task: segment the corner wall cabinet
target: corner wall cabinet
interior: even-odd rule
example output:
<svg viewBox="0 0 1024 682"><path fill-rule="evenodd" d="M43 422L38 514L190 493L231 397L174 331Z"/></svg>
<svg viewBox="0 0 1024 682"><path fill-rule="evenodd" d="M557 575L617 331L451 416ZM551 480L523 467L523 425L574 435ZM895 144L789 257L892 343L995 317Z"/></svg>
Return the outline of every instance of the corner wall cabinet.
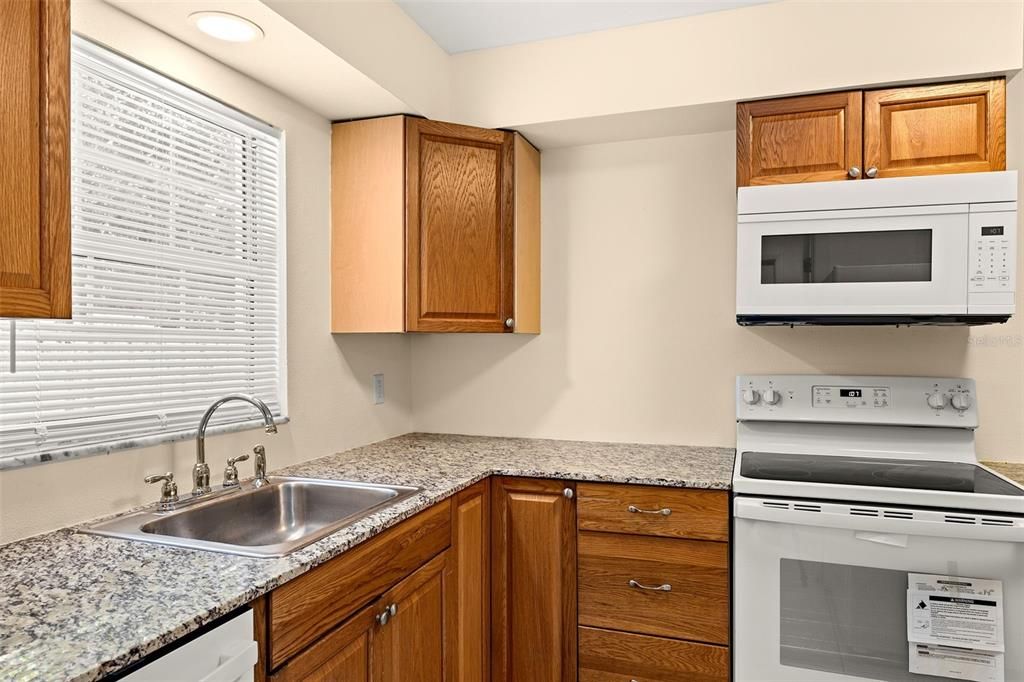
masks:
<svg viewBox="0 0 1024 682"><path fill-rule="evenodd" d="M843 180L857 180L901 176L1005 170L1005 79L997 79L873 90L840 92L743 103L737 104L737 186Z"/></svg>
<svg viewBox="0 0 1024 682"><path fill-rule="evenodd" d="M0 224L0 317L37 318L71 318L71 282L69 123L70 24L68 0L0 1L0 150L0 205L4 216Z"/></svg>
<svg viewBox="0 0 1024 682"><path fill-rule="evenodd" d="M520 134L401 116L336 123L332 132L332 332L506 332L539 333L540 155Z"/></svg>

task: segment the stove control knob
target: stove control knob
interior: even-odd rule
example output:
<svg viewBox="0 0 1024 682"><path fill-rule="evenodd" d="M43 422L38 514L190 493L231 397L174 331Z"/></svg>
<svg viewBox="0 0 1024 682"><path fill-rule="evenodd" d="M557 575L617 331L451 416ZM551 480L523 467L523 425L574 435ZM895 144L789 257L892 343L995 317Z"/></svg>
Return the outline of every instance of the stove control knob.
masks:
<svg viewBox="0 0 1024 682"><path fill-rule="evenodd" d="M760 400L761 396L759 391L755 389L746 389L742 391L742 400L748 405L756 405Z"/></svg>
<svg viewBox="0 0 1024 682"><path fill-rule="evenodd" d="M766 389L762 395L763 402L768 405L774 405L780 402L781 396L779 392L773 389Z"/></svg>
<svg viewBox="0 0 1024 682"><path fill-rule="evenodd" d="M930 394L927 398L927 402L930 407L937 410L944 409L946 404L946 398L941 392L937 391Z"/></svg>
<svg viewBox="0 0 1024 682"><path fill-rule="evenodd" d="M971 406L972 403L970 394L966 393L955 393L951 399L951 403L952 407L961 412L968 410Z"/></svg>

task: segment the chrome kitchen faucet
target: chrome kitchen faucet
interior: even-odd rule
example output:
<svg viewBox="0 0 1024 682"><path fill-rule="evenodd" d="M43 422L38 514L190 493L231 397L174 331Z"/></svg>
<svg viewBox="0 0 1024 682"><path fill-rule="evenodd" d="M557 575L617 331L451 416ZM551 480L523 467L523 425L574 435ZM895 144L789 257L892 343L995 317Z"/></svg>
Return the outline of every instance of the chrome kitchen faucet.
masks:
<svg viewBox="0 0 1024 682"><path fill-rule="evenodd" d="M237 400L249 403L254 406L261 412L264 422L266 433L271 434L277 433L277 428L270 410L264 402L256 397L238 393L225 396L215 401L206 411L200 421L196 439L196 462L193 468L193 480L194 486L192 492L193 497L201 496L211 492L210 481L210 469L205 458L205 435L208 424L214 412L222 405L228 402ZM256 452L257 460L257 484L265 480L265 454L261 445ZM262 463L263 475L258 472Z"/></svg>

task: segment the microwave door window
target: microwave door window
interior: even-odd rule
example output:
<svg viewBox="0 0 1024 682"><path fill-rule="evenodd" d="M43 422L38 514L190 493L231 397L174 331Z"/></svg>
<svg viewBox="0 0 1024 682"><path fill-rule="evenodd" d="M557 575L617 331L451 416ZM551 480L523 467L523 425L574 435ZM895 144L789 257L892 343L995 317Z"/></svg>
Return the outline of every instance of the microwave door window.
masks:
<svg viewBox="0 0 1024 682"><path fill-rule="evenodd" d="M761 284L810 284L896 282L927 282L932 280L932 229L915 229L911 230L899 230L763 235L761 241Z"/></svg>

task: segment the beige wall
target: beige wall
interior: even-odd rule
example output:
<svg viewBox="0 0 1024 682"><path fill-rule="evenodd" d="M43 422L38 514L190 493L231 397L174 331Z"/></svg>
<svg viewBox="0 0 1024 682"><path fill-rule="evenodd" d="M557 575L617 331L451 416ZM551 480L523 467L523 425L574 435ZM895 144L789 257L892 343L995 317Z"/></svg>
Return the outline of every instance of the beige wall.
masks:
<svg viewBox="0 0 1024 682"><path fill-rule="evenodd" d="M977 379L982 426L977 437L983 457L1024 461L1024 313L1005 325L972 328L740 328L734 322L735 233L734 136L733 131L551 150L542 156L543 286L543 332L539 337L428 336L412 339L413 410L418 430L462 433L732 446L734 442L734 377L740 373L823 373L948 375ZM1018 119L1024 93L1024 75L1009 84L1010 168L1021 167L1022 142Z"/></svg>
<svg viewBox="0 0 1024 682"><path fill-rule="evenodd" d="M215 481L219 481L225 458L247 451L258 441L266 444L270 466L274 468L410 431L409 342L402 336L332 337L329 333L329 123L301 106L108 6L88 0L74 0L72 28L285 130L287 150L288 290L288 370L290 423L275 437L252 431L210 438L207 449ZM192 441L0 472L0 543L156 500L157 490L141 483L146 475L173 469L182 489L188 491L194 452ZM375 371L386 373L386 404L373 406L370 385ZM243 465L243 475L251 475L250 462Z"/></svg>
<svg viewBox="0 0 1024 682"><path fill-rule="evenodd" d="M448 120L451 116L451 69L449 57L396 3L386 0L262 0L271 8L311 37L363 73L410 107L407 111L380 111L378 115L398 113L417 113L429 118Z"/></svg>
<svg viewBox="0 0 1024 682"><path fill-rule="evenodd" d="M1015 0L788 0L745 8L461 54L452 56L452 112L461 121L489 127L506 127L648 110L667 109L902 81L942 79L962 75L1021 69L1024 3Z"/></svg>

